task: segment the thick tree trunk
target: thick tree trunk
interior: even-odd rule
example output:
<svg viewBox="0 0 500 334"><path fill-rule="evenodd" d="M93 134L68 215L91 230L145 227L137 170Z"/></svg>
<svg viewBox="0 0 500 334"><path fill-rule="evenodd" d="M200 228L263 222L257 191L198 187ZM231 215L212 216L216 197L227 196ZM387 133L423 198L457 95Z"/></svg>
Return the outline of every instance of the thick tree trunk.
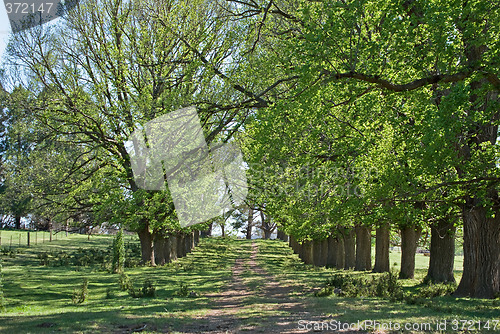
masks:
<svg viewBox="0 0 500 334"><path fill-rule="evenodd" d="M265 229L263 230L264 234L264 239L266 239L267 240L271 238L272 231Z"/></svg>
<svg viewBox="0 0 500 334"><path fill-rule="evenodd" d="M170 243L169 239L166 238L162 236L156 235L155 238L154 245L154 249L155 261L156 265L163 265L169 262L170 262Z"/></svg>
<svg viewBox="0 0 500 334"><path fill-rule="evenodd" d="M170 245L169 243L170 257L169 255L170 261L174 261L178 259L177 251L178 249L178 239L176 235L170 235L169 237Z"/></svg>
<svg viewBox="0 0 500 334"><path fill-rule="evenodd" d="M185 237L184 233L180 232L182 233L178 233L177 238L177 257L180 258L184 257L186 255L185 250Z"/></svg>
<svg viewBox="0 0 500 334"><path fill-rule="evenodd" d="M337 261L338 243L337 241L334 237L330 236L327 240L327 245L328 247L326 265L327 267L332 268L336 266Z"/></svg>
<svg viewBox="0 0 500 334"><path fill-rule="evenodd" d="M454 269L455 244L455 232L456 228L453 221L445 220L440 220L431 226L430 262L427 275L425 279L426 281L430 281L434 283L454 283L455 281L453 269Z"/></svg>
<svg viewBox="0 0 500 334"><path fill-rule="evenodd" d="M481 207L472 199L468 199L463 211L464 239L464 266L463 275L455 295L460 296L468 296L478 298L495 298L500 292L500 212L496 211L493 219L488 214L486 208Z"/></svg>
<svg viewBox="0 0 500 334"><path fill-rule="evenodd" d="M200 237L200 231L198 230L196 230L192 233L194 233L194 244L195 248L199 243Z"/></svg>
<svg viewBox="0 0 500 334"><path fill-rule="evenodd" d="M362 271L371 270L371 228L364 226L357 226L355 230L356 234L356 249L355 270Z"/></svg>
<svg viewBox="0 0 500 334"><path fill-rule="evenodd" d="M324 249L323 244L324 244L324 240L314 240L313 243L313 262L315 266L325 266L327 253L324 253Z"/></svg>
<svg viewBox="0 0 500 334"><path fill-rule="evenodd" d="M345 251L344 238L342 237L338 237L337 240L337 249L336 264L336 268L339 269L344 269L345 267Z"/></svg>
<svg viewBox="0 0 500 334"><path fill-rule="evenodd" d="M304 241L302 244L302 259L305 264L313 264L313 242L309 241Z"/></svg>
<svg viewBox="0 0 500 334"><path fill-rule="evenodd" d="M383 273L382 272L390 272L389 247L389 239L390 233L389 228L389 224L383 224L377 228L376 233L375 263L373 272Z"/></svg>
<svg viewBox="0 0 500 334"><path fill-rule="evenodd" d="M407 226L401 229L401 270L399 276L400 279L407 279L414 278L415 264L415 255L417 248L421 232L421 227Z"/></svg>
<svg viewBox="0 0 500 334"><path fill-rule="evenodd" d="M138 232L137 232L140 240L141 248L141 254L142 262L154 266L156 265L155 261L154 246L154 237L149 231L148 224L147 226Z"/></svg>
<svg viewBox="0 0 500 334"><path fill-rule="evenodd" d="M355 234L353 229L346 229L343 231L344 247L344 252L345 256L344 265L344 269L351 269L355 267L356 257L355 249L356 243L355 238Z"/></svg>

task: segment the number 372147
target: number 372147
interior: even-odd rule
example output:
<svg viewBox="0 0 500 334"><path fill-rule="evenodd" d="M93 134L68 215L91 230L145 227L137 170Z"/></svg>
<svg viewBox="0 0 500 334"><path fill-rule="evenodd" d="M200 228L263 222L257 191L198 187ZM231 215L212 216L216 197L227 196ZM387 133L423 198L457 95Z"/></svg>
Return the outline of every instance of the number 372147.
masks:
<svg viewBox="0 0 500 334"><path fill-rule="evenodd" d="M49 13L53 5L53 3L43 3L37 4L33 3L13 2L14 3L7 2L5 3L7 14L15 13L26 14L28 14L37 12L44 13Z"/></svg>

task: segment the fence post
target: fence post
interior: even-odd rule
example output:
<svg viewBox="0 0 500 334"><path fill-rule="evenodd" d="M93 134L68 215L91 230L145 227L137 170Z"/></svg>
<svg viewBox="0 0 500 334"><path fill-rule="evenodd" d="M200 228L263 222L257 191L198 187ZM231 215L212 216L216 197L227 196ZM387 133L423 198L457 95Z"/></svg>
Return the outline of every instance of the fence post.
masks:
<svg viewBox="0 0 500 334"><path fill-rule="evenodd" d="M22 245L21 244L21 235L19 232L19 241L18 246Z"/></svg>
<svg viewBox="0 0 500 334"><path fill-rule="evenodd" d="M52 238L53 234L52 235L52 230L50 230L50 237L49 242L52 242Z"/></svg>
<svg viewBox="0 0 500 334"><path fill-rule="evenodd" d="M27 234L27 245L29 248L30 244L30 231L28 231Z"/></svg>
<svg viewBox="0 0 500 334"><path fill-rule="evenodd" d="M35 231L35 245L37 245L37 232L39 231Z"/></svg>

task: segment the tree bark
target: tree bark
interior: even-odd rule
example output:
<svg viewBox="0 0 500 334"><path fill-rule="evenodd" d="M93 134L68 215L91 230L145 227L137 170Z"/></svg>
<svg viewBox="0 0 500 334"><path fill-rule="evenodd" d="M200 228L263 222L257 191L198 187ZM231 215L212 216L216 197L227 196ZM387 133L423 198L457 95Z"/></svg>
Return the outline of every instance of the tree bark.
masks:
<svg viewBox="0 0 500 334"><path fill-rule="evenodd" d="M326 254L323 254L323 240L314 240L313 243L313 264L316 266L324 266L326 262L325 260Z"/></svg>
<svg viewBox="0 0 500 334"><path fill-rule="evenodd" d="M19 215L15 215L15 229L19 229L17 230L21 229L21 216Z"/></svg>
<svg viewBox="0 0 500 334"><path fill-rule="evenodd" d="M427 275L425 280L435 283L455 283L454 272L455 240L455 231L456 229L453 221L442 219L431 226L430 262Z"/></svg>
<svg viewBox="0 0 500 334"><path fill-rule="evenodd" d="M389 228L389 224L383 224L377 228L376 233L375 263L373 271L379 273L386 272L390 272L389 247L389 239L390 233Z"/></svg>
<svg viewBox="0 0 500 334"><path fill-rule="evenodd" d="M266 229L262 230L264 231L264 239L266 240L270 239L272 232L272 231Z"/></svg>
<svg viewBox="0 0 500 334"><path fill-rule="evenodd" d="M177 236L177 258L181 258L185 256L185 237L184 233L180 232Z"/></svg>
<svg viewBox="0 0 500 334"><path fill-rule="evenodd" d="M351 269L355 267L356 258L355 249L356 243L354 230L350 229L346 229L343 231L344 247L344 252L345 256L344 265L344 269Z"/></svg>
<svg viewBox="0 0 500 334"><path fill-rule="evenodd" d="M246 234L246 239L249 240L250 240L252 236L253 220L254 216L253 218L254 213L253 211L253 207L250 207L249 209L248 216Z"/></svg>
<svg viewBox="0 0 500 334"><path fill-rule="evenodd" d="M313 244L312 242L308 240L309 241L304 241L301 248L302 250L302 261L306 264L313 264Z"/></svg>
<svg viewBox="0 0 500 334"><path fill-rule="evenodd" d="M337 262L338 242L334 237L330 236L327 240L328 249L327 254L326 266L330 268L334 268L335 267Z"/></svg>
<svg viewBox="0 0 500 334"><path fill-rule="evenodd" d="M155 261L156 265L163 265L170 262L170 251L169 246L170 248L170 243L169 239L164 237L158 234L155 236L154 245L154 249Z"/></svg>
<svg viewBox="0 0 500 334"><path fill-rule="evenodd" d="M337 249L336 264L336 268L339 269L344 269L345 267L345 251L344 238L342 237L338 237L337 240Z"/></svg>
<svg viewBox="0 0 500 334"><path fill-rule="evenodd" d="M371 228L364 226L358 226L355 228L356 238L356 249L355 270L362 271L371 270Z"/></svg>
<svg viewBox="0 0 500 334"><path fill-rule="evenodd" d="M148 263L152 266L156 265L155 261L154 246L154 240L153 236L149 231L149 226L146 224L145 228L137 232L140 240L141 248L141 256L143 264L148 264Z"/></svg>
<svg viewBox="0 0 500 334"><path fill-rule="evenodd" d="M464 266L463 275L459 285L455 293L456 296L468 296L476 298L495 298L500 292L500 212L496 211L494 219L488 215L488 211L473 199L469 198L467 200L462 213L464 230Z"/></svg>
<svg viewBox="0 0 500 334"><path fill-rule="evenodd" d="M415 255L417 248L421 232L421 227L407 226L401 229L401 270L399 274L399 279L409 279L414 278L415 264Z"/></svg>
<svg viewBox="0 0 500 334"><path fill-rule="evenodd" d="M200 231L198 230L196 230L192 233L194 233L194 244L195 248L199 243L200 237Z"/></svg>
<svg viewBox="0 0 500 334"><path fill-rule="evenodd" d="M174 261L178 259L177 253L178 245L178 239L176 235L170 235L169 238L169 246L170 256L169 254L170 261Z"/></svg>

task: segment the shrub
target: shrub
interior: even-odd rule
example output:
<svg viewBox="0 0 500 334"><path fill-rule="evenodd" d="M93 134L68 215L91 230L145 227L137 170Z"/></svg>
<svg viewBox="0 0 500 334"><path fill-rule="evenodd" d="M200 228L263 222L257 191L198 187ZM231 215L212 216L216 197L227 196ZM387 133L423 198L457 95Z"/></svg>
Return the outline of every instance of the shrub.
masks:
<svg viewBox="0 0 500 334"><path fill-rule="evenodd" d="M121 290L123 291L127 291L131 289L131 288L133 289L132 283L129 277L125 273L121 273L120 277L119 278L119 285Z"/></svg>
<svg viewBox="0 0 500 334"><path fill-rule="evenodd" d="M418 297L425 298L431 298L433 297L450 295L456 290L456 284L453 283L449 284L440 283L438 284L430 284L427 286L422 287L418 292Z"/></svg>
<svg viewBox="0 0 500 334"><path fill-rule="evenodd" d="M72 300L74 304L79 304L83 303L86 299L88 295L88 278L85 277L81 286L79 289L75 289L73 293Z"/></svg>
<svg viewBox="0 0 500 334"><path fill-rule="evenodd" d="M195 291L191 290L190 290L188 285L182 282L180 282L179 284L179 288L175 293L174 291L174 296L181 297L196 297L197 295Z"/></svg>
<svg viewBox="0 0 500 334"><path fill-rule="evenodd" d="M112 251L112 271L115 273L121 273L123 270L125 262L125 245L124 241L123 232L121 228L116 235L116 236L113 242Z"/></svg>
<svg viewBox="0 0 500 334"><path fill-rule="evenodd" d="M368 297L381 297L393 299L398 299L402 298L403 294L402 286L399 282L395 273L389 272L377 277L373 276L370 278L363 276L356 276L349 274L336 274L327 280L323 288L314 295L318 297L327 296L336 293L336 294L349 297L357 297L361 296Z"/></svg>
<svg viewBox="0 0 500 334"><path fill-rule="evenodd" d="M156 289L153 283L150 279L146 279L144 282L142 290L142 296L140 297L154 297L156 294Z"/></svg>
<svg viewBox="0 0 500 334"><path fill-rule="evenodd" d="M111 287L107 287L106 292L106 296L105 298L107 299L111 299L115 297L113 290Z"/></svg>

